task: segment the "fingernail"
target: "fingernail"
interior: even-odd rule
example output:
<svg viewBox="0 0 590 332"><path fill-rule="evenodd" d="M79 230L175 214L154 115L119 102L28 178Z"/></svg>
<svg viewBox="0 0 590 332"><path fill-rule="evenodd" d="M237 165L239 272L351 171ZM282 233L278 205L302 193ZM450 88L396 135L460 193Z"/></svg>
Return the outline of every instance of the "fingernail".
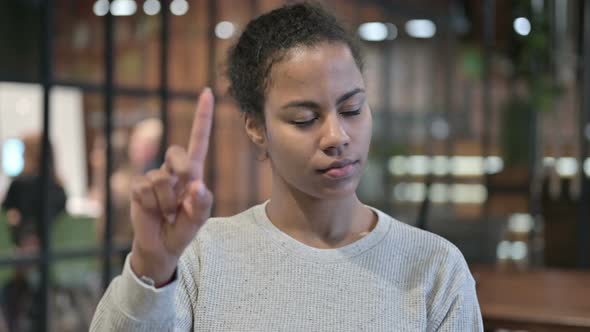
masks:
<svg viewBox="0 0 590 332"><path fill-rule="evenodd" d="M171 224L174 223L175 219L176 219L176 215L174 214L170 214L166 216L167 221Z"/></svg>
<svg viewBox="0 0 590 332"><path fill-rule="evenodd" d="M200 196L204 195L206 192L206 188L204 184L200 182L199 182L196 189L197 189L197 195Z"/></svg>

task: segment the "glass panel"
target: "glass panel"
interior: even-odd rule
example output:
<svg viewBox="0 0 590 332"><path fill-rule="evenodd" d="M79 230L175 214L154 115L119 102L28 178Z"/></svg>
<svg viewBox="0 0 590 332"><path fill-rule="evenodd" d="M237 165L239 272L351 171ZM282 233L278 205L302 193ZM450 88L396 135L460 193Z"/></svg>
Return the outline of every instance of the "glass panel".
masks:
<svg viewBox="0 0 590 332"><path fill-rule="evenodd" d="M87 331L98 302L102 293L101 273L102 263L96 258L82 258L80 259L70 259L63 261L53 263L51 269L51 283L49 295L49 318L50 322L49 331ZM115 272L120 274L120 269Z"/></svg>
<svg viewBox="0 0 590 332"><path fill-rule="evenodd" d="M11 83L0 83L0 141L2 145L2 170L0 177L1 191L3 199L2 207L6 212L6 220L11 240L15 245L31 236L38 238L39 214L41 203L38 190L40 183L40 171L42 116L41 104L42 94L41 86L37 84ZM67 196L80 190L80 179L76 171L85 165L80 160L85 160L82 146L76 145L83 142L83 123L81 111L81 93L75 89L54 88L51 95L51 105L54 110L59 107L61 111L52 111L51 116L52 127L50 131L51 151L49 158L50 179L49 190L47 194L50 222L65 211ZM78 153L70 155L66 153L67 148L71 148ZM74 170L71 176L64 181L63 174L67 174Z"/></svg>
<svg viewBox="0 0 590 332"><path fill-rule="evenodd" d="M224 96L229 86L225 68L226 68L228 51L234 44L250 19L256 16L255 9L250 2L246 1L236 2L228 0L216 1L217 9L217 20L214 24L215 30L215 38L214 42L215 48L215 63L209 64L214 66L215 80L216 86L214 87L217 93Z"/></svg>
<svg viewBox="0 0 590 332"><path fill-rule="evenodd" d="M151 169L159 167L159 156L160 142L163 128L159 116L160 103L158 98L117 97L115 101L114 123L112 136L113 168L113 173L111 177L111 184L113 204L114 243L120 245L130 245L132 238L132 232L129 220L129 196L132 177L142 174Z"/></svg>
<svg viewBox="0 0 590 332"><path fill-rule="evenodd" d="M129 16L116 16L115 19L115 84L125 86L136 86L146 88L157 88L160 84L160 18L158 15L152 16L146 15L139 6L136 14Z"/></svg>
<svg viewBox="0 0 590 332"><path fill-rule="evenodd" d="M96 15L93 11L94 1L80 1L56 0L54 11L55 32L54 37L54 78L58 80L91 83L103 83L105 78L104 67L104 18Z"/></svg>
<svg viewBox="0 0 590 332"><path fill-rule="evenodd" d="M42 127L41 105L42 89L38 84L0 83L0 113L2 152L2 183L3 211L0 220L0 252L3 257L17 257L21 254L33 254L38 251L40 238L38 233L40 202L38 197L39 179L40 134ZM50 244L53 249L91 247L95 245L94 229L95 225L92 215L85 207L84 200L87 193L87 173L85 118L84 107L92 103L79 88L54 87L50 94L51 116L50 136L51 140L50 172L51 176L48 194ZM10 269L3 269L0 276L3 280L2 303L5 322L15 331L34 331L40 328L34 325L39 322L38 316L40 312L38 297L39 271L33 266L22 264Z"/></svg>
<svg viewBox="0 0 590 332"><path fill-rule="evenodd" d="M209 72L209 36L209 14L206 0L198 0L194 1L190 1L188 11L182 15L170 14L169 57L168 69L169 75L169 87L173 90L179 90L200 91L202 87L207 84Z"/></svg>
<svg viewBox="0 0 590 332"><path fill-rule="evenodd" d="M39 272L36 266L31 264L21 264L12 268L0 268L0 328L10 331L38 331L41 327L39 324L40 302L38 301L39 295ZM33 251L35 244L22 242L18 252ZM12 255L12 257L18 257L18 255Z"/></svg>

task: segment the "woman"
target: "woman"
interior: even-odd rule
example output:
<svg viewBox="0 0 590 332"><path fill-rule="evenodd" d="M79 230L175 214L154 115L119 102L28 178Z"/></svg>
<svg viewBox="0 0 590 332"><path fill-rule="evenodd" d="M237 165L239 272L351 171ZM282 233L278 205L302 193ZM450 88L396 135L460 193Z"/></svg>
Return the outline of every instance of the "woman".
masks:
<svg viewBox="0 0 590 332"><path fill-rule="evenodd" d="M245 115L245 130L250 138L268 157L274 173L270 201L232 217L208 219L212 196L203 183L203 165L207 149L213 106L213 96L207 88L200 97L188 149L170 147L162 168L148 173L135 185L131 206L131 217L135 233L133 247L122 274L113 281L97 308L91 330L150 331L266 331L436 331L462 331L483 330L472 277L460 252L442 238L408 226L360 202L355 192L367 160L371 131L371 113L367 101L358 50L351 38L334 18L321 9L307 4L297 4L277 9L250 22L230 54L229 69L231 91Z"/></svg>

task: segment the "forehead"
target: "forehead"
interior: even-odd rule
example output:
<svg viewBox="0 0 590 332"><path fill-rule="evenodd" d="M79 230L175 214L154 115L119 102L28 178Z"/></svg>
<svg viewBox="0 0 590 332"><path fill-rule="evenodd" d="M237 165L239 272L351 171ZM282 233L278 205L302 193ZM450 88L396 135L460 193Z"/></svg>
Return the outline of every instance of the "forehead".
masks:
<svg viewBox="0 0 590 332"><path fill-rule="evenodd" d="M322 43L315 46L303 46L294 48L288 52L282 60L274 64L271 70L267 93L267 104L276 102L285 101L290 98L319 98L323 97L336 98L349 91L356 88L364 88L364 81L361 73L348 46L341 43Z"/></svg>

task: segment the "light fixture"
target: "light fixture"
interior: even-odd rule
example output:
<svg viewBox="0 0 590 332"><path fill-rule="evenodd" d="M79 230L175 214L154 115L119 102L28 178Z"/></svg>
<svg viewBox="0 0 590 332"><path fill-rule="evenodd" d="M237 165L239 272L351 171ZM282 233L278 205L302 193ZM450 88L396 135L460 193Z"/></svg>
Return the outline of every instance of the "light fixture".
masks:
<svg viewBox="0 0 590 332"><path fill-rule="evenodd" d="M361 39L367 41L382 41L387 39L388 35L388 30L387 26L383 23L379 22L368 22L360 25L358 29L358 33Z"/></svg>
<svg viewBox="0 0 590 332"><path fill-rule="evenodd" d="M488 193L484 185L478 184L454 184L450 185L445 183L432 183L428 192L430 201L439 204L443 203L464 204L481 204L487 200ZM395 185L393 189L393 196L396 201L403 202L418 203L423 201L426 196L426 184L418 182L400 182Z"/></svg>
<svg viewBox="0 0 590 332"><path fill-rule="evenodd" d="M504 162L502 158L498 156L490 156L486 157L478 156L454 156L436 155L432 156L418 155L411 155L409 156L395 156L390 158L388 162L388 169L390 173L395 176L402 176L406 175L421 176L429 174L433 174L437 176L443 176L451 173L455 176L462 177L469 177L480 176L486 174L495 174L501 172L504 168Z"/></svg>
<svg viewBox="0 0 590 332"><path fill-rule="evenodd" d="M576 158L572 157L562 157L557 159L556 165L555 165L557 173L562 177L571 177L575 175L578 171L578 163Z"/></svg>
<svg viewBox="0 0 590 332"><path fill-rule="evenodd" d="M181 16L186 14L188 12L189 6L188 2L185 0L173 0L170 5L170 9L172 13L173 14L177 16Z"/></svg>
<svg viewBox="0 0 590 332"><path fill-rule="evenodd" d="M432 38L436 33L436 25L431 20L423 19L417 19L406 22L405 27L406 33L410 36L416 38Z"/></svg>
<svg viewBox="0 0 590 332"><path fill-rule="evenodd" d="M11 177L18 176L22 171L24 167L24 145L22 141L14 138L6 140L3 145L2 154L2 167L5 174Z"/></svg>
<svg viewBox="0 0 590 332"><path fill-rule="evenodd" d="M499 260L506 260L511 257L512 248L512 244L510 241L504 240L498 244L496 251L496 255Z"/></svg>
<svg viewBox="0 0 590 332"><path fill-rule="evenodd" d="M429 199L434 203L447 203L449 200L449 188L447 184L437 183L435 183L431 185L429 193Z"/></svg>
<svg viewBox="0 0 590 332"><path fill-rule="evenodd" d="M534 226L534 222L533 218L530 214L524 213L516 213L511 215L508 219L508 230L513 233L528 233L532 230Z"/></svg>
<svg viewBox="0 0 590 332"><path fill-rule="evenodd" d="M450 131L449 125L445 119L441 118L436 118L431 124L430 128L431 134L435 139L442 140L448 138Z"/></svg>
<svg viewBox="0 0 590 332"><path fill-rule="evenodd" d="M232 23L228 21L222 21L217 24L215 28L215 34L218 38L223 39L227 39L231 38L234 34L236 30L235 25Z"/></svg>
<svg viewBox="0 0 590 332"><path fill-rule="evenodd" d="M159 1L157 0L146 0L143 5L143 9L146 15L150 15L151 16L155 15L159 13L161 9L161 5Z"/></svg>
<svg viewBox="0 0 590 332"><path fill-rule="evenodd" d="M93 7L93 11L96 16L104 16L108 13L109 9L109 1L107 0L98 0L94 3Z"/></svg>
<svg viewBox="0 0 590 332"><path fill-rule="evenodd" d="M394 156L389 159L388 165L388 169L391 174L398 176L404 175L407 173L408 163L406 157L402 156Z"/></svg>
<svg viewBox="0 0 590 332"><path fill-rule="evenodd" d="M504 164L503 159L498 156L489 156L485 158L484 163L485 173L490 174L494 174L498 173L502 171L504 167Z"/></svg>
<svg viewBox="0 0 590 332"><path fill-rule="evenodd" d="M449 158L445 156L438 155L431 158L431 168L432 174L439 176L443 176L448 174L449 172L450 165Z"/></svg>
<svg viewBox="0 0 590 332"><path fill-rule="evenodd" d="M451 158L451 167L453 175L458 176L479 176L484 174L484 161L483 157L479 156L455 156Z"/></svg>
<svg viewBox="0 0 590 332"><path fill-rule="evenodd" d="M136 13L137 7L137 3L133 0L115 0L111 3L110 8L111 14L115 16L130 16Z"/></svg>
<svg viewBox="0 0 590 332"><path fill-rule="evenodd" d="M543 160L543 166L548 167L554 167L555 165L556 159L553 157L544 157Z"/></svg>
<svg viewBox="0 0 590 332"><path fill-rule="evenodd" d="M511 258L513 260L520 260L525 259L528 253L528 247L526 243L522 241L515 241L512 243Z"/></svg>
<svg viewBox="0 0 590 332"><path fill-rule="evenodd" d="M408 170L410 174L416 176L420 176L428 174L430 170L429 164L430 160L429 156L421 155L413 155L408 158Z"/></svg>
<svg viewBox="0 0 590 332"><path fill-rule="evenodd" d="M523 17L519 17L514 20L513 25L514 31L518 34L522 36L527 36L531 31L531 26L530 22L527 18Z"/></svg>
<svg viewBox="0 0 590 332"><path fill-rule="evenodd" d="M390 22L384 24L386 25L388 31L387 40L393 40L397 38L398 34L398 30L396 26L392 23L388 23Z"/></svg>
<svg viewBox="0 0 590 332"><path fill-rule="evenodd" d="M481 204L487 200L487 190L485 186L480 184L454 184L450 186L450 192L452 202L458 204Z"/></svg>

